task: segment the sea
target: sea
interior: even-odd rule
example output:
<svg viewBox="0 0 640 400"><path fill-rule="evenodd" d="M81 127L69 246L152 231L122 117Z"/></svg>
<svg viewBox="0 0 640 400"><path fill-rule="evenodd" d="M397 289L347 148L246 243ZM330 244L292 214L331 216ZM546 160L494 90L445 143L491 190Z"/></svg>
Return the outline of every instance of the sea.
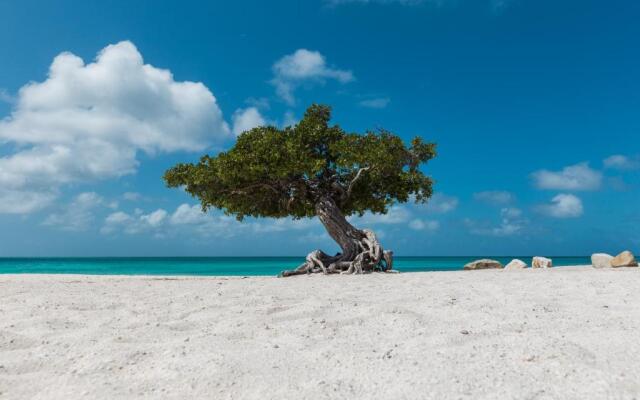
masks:
<svg viewBox="0 0 640 400"><path fill-rule="evenodd" d="M294 268L304 262L304 257L130 257L97 257L95 258L0 258L0 274L83 274L106 275L163 275L186 276L275 276L282 270ZM458 257L394 257L394 268L404 273L435 271L450 271L461 270L466 263L481 258L492 258L505 264L514 258L518 258L530 264L532 256L506 256L492 257L480 256ZM591 263L589 257L577 256L552 257L555 266L580 265L587 265Z"/></svg>

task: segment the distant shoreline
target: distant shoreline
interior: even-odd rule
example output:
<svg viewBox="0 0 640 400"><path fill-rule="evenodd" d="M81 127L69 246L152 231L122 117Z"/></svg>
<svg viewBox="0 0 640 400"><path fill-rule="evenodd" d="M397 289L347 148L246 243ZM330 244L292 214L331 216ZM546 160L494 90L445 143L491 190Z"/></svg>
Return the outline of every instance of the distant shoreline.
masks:
<svg viewBox="0 0 640 400"><path fill-rule="evenodd" d="M24 273L33 274L63 274L161 276L274 276L285 269L294 268L304 261L304 257L73 257L46 258L0 258L0 274ZM394 268L403 273L462 270L464 265L483 256L465 257L441 257L395 257ZM555 266L590 265L590 257L553 257ZM530 264L532 258L524 256L493 257L505 265L513 258L519 258Z"/></svg>

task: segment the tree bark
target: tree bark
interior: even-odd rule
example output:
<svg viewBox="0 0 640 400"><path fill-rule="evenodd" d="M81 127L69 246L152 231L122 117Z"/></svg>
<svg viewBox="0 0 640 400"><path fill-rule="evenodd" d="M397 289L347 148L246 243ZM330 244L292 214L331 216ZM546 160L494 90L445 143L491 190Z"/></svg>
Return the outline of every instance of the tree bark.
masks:
<svg viewBox="0 0 640 400"><path fill-rule="evenodd" d="M282 277L319 272L326 274L333 273L361 273L377 271L389 272L392 268L393 258L393 251L383 251L373 231L367 229L359 230L349 223L332 198L323 196L315 205L316 214L330 236L340 247L341 253L331 256L320 250L316 250L308 254L304 263L294 270L283 271L280 275Z"/></svg>

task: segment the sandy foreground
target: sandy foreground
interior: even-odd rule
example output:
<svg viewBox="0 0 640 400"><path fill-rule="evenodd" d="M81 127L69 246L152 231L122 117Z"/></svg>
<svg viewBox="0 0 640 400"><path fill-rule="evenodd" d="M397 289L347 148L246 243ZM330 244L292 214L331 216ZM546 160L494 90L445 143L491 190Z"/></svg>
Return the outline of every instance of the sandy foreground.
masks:
<svg viewBox="0 0 640 400"><path fill-rule="evenodd" d="M640 397L640 269L603 270L581 267L566 267L549 270L437 272L385 275L276 278L123 277L64 275L0 275L0 399L149 398L276 399L448 399L471 398L546 399L631 399Z"/></svg>

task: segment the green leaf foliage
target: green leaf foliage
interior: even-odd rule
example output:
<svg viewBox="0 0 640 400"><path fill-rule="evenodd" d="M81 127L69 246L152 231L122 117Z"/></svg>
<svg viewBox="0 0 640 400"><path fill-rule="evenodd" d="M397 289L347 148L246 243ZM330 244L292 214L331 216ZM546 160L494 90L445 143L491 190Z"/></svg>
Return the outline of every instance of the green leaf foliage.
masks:
<svg viewBox="0 0 640 400"><path fill-rule="evenodd" d="M424 202L432 195L432 180L420 170L420 166L435 156L435 143L425 143L419 136L413 139L409 147L397 136L384 130L362 134L347 133L337 125L330 126L331 109L327 106L315 104L308 108L302 120L296 125L281 129L271 126L256 127L241 134L232 148L215 156L204 155L197 164L179 164L167 171L163 177L169 187L182 187L201 202L203 209L216 208L241 220L244 216L261 217L311 217L315 215L315 206L320 198L331 197L345 215L362 214L367 210L377 213L385 213L394 202L406 202L412 197L418 202Z"/></svg>

